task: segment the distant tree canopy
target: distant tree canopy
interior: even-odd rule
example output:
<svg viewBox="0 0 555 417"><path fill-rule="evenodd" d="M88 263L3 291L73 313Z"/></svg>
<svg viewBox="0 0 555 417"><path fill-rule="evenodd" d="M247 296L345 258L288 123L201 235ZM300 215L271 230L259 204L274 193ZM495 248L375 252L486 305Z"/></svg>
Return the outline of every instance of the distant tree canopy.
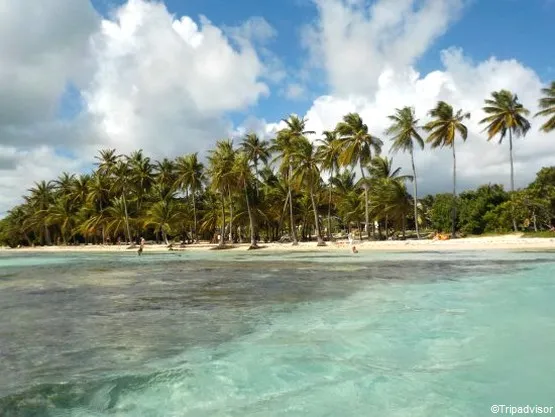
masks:
<svg viewBox="0 0 555 417"><path fill-rule="evenodd" d="M222 245L250 240L251 247L256 248L258 240L285 241L311 240L323 245L339 233L355 232L362 238L377 239L405 238L407 234L419 238L433 232L449 232L453 235L551 229L555 219L555 167L541 168L532 184L523 189L506 192L501 185L491 184L457 194L457 179L456 149L463 145L469 133L465 123L472 115L441 100L429 113L429 120L422 126L411 107L398 108L389 118L391 124L386 130L394 152L405 152L410 156L411 168L407 173L396 167L392 159L382 155L384 141L372 133L358 113L347 113L331 131L323 132L323 137L311 139L317 133L307 130L307 120L292 114L283 121L283 128L269 141L249 132L237 143L230 139L219 140L204 161L195 153L154 162L140 150L121 156L113 149L102 149L96 157L96 167L91 173L77 175L63 172L58 178L38 182L24 195L22 204L12 208L0 223L0 245L46 245L59 244L133 242L142 237L164 242L177 241L192 243L204 239ZM529 129L528 112L513 93L501 89L485 101L484 111L488 116L483 122L488 139L508 137L511 162L511 188L513 187L512 138L525 135ZM417 183L417 159L413 150L425 148L426 144L432 148L445 147L451 148L453 193L419 197ZM544 92L538 117L544 117L543 131L550 132L555 126L554 84Z"/></svg>

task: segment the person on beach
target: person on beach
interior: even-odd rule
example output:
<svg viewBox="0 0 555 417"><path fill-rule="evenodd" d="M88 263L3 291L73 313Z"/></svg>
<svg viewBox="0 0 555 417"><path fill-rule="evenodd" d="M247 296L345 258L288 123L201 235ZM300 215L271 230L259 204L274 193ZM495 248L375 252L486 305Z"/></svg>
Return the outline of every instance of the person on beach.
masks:
<svg viewBox="0 0 555 417"><path fill-rule="evenodd" d="M141 256L144 248L145 243L145 239L142 237L141 236L140 243L138 251L138 255Z"/></svg>
<svg viewBox="0 0 555 417"><path fill-rule="evenodd" d="M353 245L352 248L352 253L357 254L358 252L358 251L355 245Z"/></svg>

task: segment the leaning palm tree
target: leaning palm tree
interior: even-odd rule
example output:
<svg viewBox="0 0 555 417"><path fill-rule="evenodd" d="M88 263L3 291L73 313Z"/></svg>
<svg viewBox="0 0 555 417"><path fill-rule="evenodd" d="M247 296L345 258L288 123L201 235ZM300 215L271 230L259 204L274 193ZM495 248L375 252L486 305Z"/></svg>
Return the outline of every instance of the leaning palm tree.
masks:
<svg viewBox="0 0 555 417"><path fill-rule="evenodd" d="M452 238L456 237L456 218L457 214L456 209L456 162L455 139L458 132L463 141L466 141L468 134L467 128L463 123L464 120L470 118L470 113L466 113L459 109L455 114L452 106L443 101L439 101L434 109L430 110L429 115L433 118L423 128L430 134L426 141L431 144L431 148L443 147L447 146L452 148L453 160L453 197L452 220Z"/></svg>
<svg viewBox="0 0 555 417"><path fill-rule="evenodd" d="M480 124L487 124L484 130L488 132L488 140L490 140L495 136L499 135L499 142L500 144L508 133L509 138L511 191L514 191L513 143L513 135L517 137L525 136L531 126L529 122L525 117L529 112L518 100L518 96L507 90L499 90L501 91L491 93L492 98L485 100L485 106L483 110L488 116L480 121Z"/></svg>
<svg viewBox="0 0 555 417"><path fill-rule="evenodd" d="M307 120L296 115L290 115L289 118L281 120L285 123L286 127L278 132L276 137L273 141L271 150L278 152L278 157L281 161L280 170L283 176L286 178L288 186L288 194L290 221L291 238L294 246L298 244L293 213L293 198L291 184L294 169L292 156L297 151L297 142L308 135L316 133L315 132L306 130L306 126Z"/></svg>
<svg viewBox="0 0 555 417"><path fill-rule="evenodd" d="M249 249L257 249L259 248L256 242L255 224L249 197L249 185L253 179L253 174L250 165L250 157L246 152L241 152L236 156L234 163L232 176L237 182L237 186L242 189L243 189L249 218L250 236L251 243Z"/></svg>
<svg viewBox="0 0 555 417"><path fill-rule="evenodd" d="M416 144L422 150L424 147L424 141L419 132L419 121L415 116L414 108L408 107L395 110L395 114L388 116L392 123L386 131L386 135L391 135L393 143L390 150L395 153L399 151L409 152L411 160L413 175L413 181L414 197L413 195L414 209L415 228L418 240L420 238L418 219L418 195L417 176L414 159L414 148Z"/></svg>
<svg viewBox="0 0 555 417"><path fill-rule="evenodd" d="M326 246L326 245L320 233L319 222L318 209L315 198L315 192L320 180L319 159L317 158L315 146L305 138L299 140L297 149L293 155L293 159L295 163L295 169L293 172L293 177L299 180L300 183L307 185L313 209L315 225L315 231L317 239L317 246Z"/></svg>
<svg viewBox="0 0 555 417"><path fill-rule="evenodd" d="M543 109L537 113L534 117L541 116L545 116L550 118L541 126L541 130L547 133L553 131L555 128L555 81L552 81L549 87L541 89L544 97L540 98L539 103L539 108Z"/></svg>
<svg viewBox="0 0 555 417"><path fill-rule="evenodd" d="M204 165L198 160L198 153L194 153L179 157L176 160L176 184L179 188L187 193L191 192L194 223L193 240L198 243L197 215L196 200L197 195L201 190L203 185L206 180L204 172Z"/></svg>
<svg viewBox="0 0 555 417"><path fill-rule="evenodd" d="M339 161L342 166L354 166L358 163L361 173L365 199L365 217L367 237L369 238L369 206L368 185L366 181L366 175L363 167L372 159L372 154L380 155L383 143L380 139L372 135L369 131L368 127L363 121L361 117L358 113L349 113L343 117L343 121L337 124L336 130L342 142L342 149Z"/></svg>
<svg viewBox="0 0 555 417"><path fill-rule="evenodd" d="M330 175L328 183L329 192L328 197L328 239L332 239L331 226L331 217L332 199L333 181L334 175L338 174L339 166L339 158L341 150L337 132L335 131L323 131L324 138L316 140L319 144L317 151L317 157L320 163L322 171L328 171Z"/></svg>

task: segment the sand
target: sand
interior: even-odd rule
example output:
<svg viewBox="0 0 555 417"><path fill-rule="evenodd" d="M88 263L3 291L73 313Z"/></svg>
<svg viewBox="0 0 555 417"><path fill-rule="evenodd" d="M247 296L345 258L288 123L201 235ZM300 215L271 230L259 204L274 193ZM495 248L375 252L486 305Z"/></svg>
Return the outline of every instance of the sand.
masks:
<svg viewBox="0 0 555 417"><path fill-rule="evenodd" d="M492 250L555 250L555 233L553 238L525 238L519 234L466 238L442 241L430 240L382 241L355 241L358 252L373 251L405 252L416 251L460 251L467 250L471 251ZM105 252L136 251L137 249L127 249L127 245L82 245L80 246L51 246L30 248L26 247L14 249L0 248L1 252L38 252ZM294 246L290 243L260 243L262 250L276 252L284 251L329 252L350 250L350 244L345 240L333 242L328 242L326 247L317 247L315 242L300 242L298 246ZM176 246L176 250L191 251L204 251L212 249L218 246L206 243L186 245L183 249ZM165 252L170 251L166 245L147 244L143 252ZM229 250L236 251L247 251L249 247L248 243L236 244Z"/></svg>

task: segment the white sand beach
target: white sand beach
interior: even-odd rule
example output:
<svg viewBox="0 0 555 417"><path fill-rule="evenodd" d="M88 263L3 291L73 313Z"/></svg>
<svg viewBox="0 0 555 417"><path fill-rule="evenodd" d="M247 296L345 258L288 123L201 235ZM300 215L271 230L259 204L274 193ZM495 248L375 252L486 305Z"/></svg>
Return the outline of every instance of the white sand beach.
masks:
<svg viewBox="0 0 555 417"><path fill-rule="evenodd" d="M403 252L418 251L445 251L508 250L555 250L555 238L526 238L519 234L509 234L507 235L465 238L443 241L426 239L422 240L390 241L354 241L358 252L371 251L399 251ZM0 248L4 252L85 252L116 252L137 251L136 247L131 249L124 245L81 245L79 246L55 246L11 248ZM350 251L350 246L348 240L339 240L334 242L327 242L326 247L317 247L315 242L300 242L298 246L294 246L290 243L260 243L261 250L274 252L287 251L323 252ZM175 244L174 250L183 251L205 251L214 249L217 245L204 242L204 243L186 245L182 248ZM147 244L143 252L164 252L169 251L168 246L164 244ZM237 251L248 251L249 243L231 245L228 250Z"/></svg>

